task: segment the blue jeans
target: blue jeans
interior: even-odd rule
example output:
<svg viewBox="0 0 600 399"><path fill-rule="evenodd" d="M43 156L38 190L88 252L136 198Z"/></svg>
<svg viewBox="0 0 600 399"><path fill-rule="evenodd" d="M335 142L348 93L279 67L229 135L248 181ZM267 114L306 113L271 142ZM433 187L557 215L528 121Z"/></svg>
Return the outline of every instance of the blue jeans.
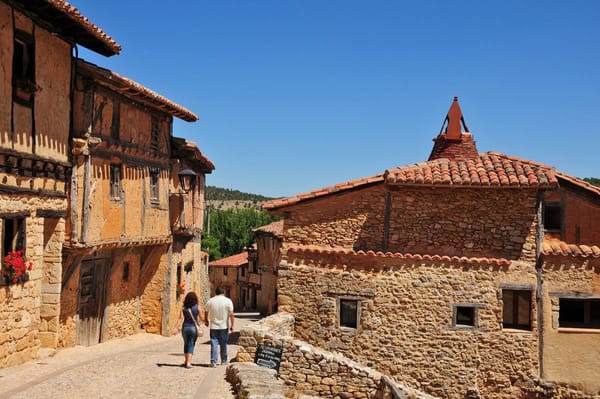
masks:
<svg viewBox="0 0 600 399"><path fill-rule="evenodd" d="M189 354L193 354L197 336L196 326L184 326L181 333L184 341L184 353Z"/></svg>
<svg viewBox="0 0 600 399"><path fill-rule="evenodd" d="M221 363L227 363L228 359L227 350L227 345L229 337L229 329L210 329L211 349L211 363L217 364L217 346L220 346L220 353Z"/></svg>

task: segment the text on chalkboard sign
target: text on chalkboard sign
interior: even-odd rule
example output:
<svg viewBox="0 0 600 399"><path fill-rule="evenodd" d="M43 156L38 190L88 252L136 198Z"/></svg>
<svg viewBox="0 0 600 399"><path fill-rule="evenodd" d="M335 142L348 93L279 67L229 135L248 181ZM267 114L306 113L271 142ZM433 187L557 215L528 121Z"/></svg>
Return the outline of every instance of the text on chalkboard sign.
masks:
<svg viewBox="0 0 600 399"><path fill-rule="evenodd" d="M267 345L259 344L256 352L255 359L254 363L260 366L277 370L278 373L279 371L283 350L284 349Z"/></svg>

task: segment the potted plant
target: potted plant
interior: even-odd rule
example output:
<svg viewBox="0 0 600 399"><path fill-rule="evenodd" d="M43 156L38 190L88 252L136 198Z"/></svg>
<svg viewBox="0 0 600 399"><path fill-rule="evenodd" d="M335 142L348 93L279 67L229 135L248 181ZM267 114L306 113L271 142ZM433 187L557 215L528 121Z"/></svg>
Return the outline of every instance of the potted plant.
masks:
<svg viewBox="0 0 600 399"><path fill-rule="evenodd" d="M23 253L23 250L16 250L18 251L9 252L8 255L3 258L1 272L6 284L16 284L20 282L25 282L29 280L29 271L31 271L33 266L31 262L27 262Z"/></svg>
<svg viewBox="0 0 600 399"><path fill-rule="evenodd" d="M182 284L178 284L176 288L176 294L178 298L182 295L185 294L185 286L182 282Z"/></svg>
<svg viewBox="0 0 600 399"><path fill-rule="evenodd" d="M35 95L35 93L43 89L35 82L27 79L28 80L17 80L15 83L15 93L17 97L25 101L30 101Z"/></svg>

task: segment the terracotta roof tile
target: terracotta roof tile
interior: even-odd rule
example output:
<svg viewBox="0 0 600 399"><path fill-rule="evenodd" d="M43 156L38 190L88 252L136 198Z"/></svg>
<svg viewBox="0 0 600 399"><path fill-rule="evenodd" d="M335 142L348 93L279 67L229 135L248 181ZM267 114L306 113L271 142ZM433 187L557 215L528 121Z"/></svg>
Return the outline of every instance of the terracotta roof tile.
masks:
<svg viewBox="0 0 600 399"><path fill-rule="evenodd" d="M470 186L524 187L553 187L557 185L557 179L552 168L533 162L522 160L497 153L489 152L478 155L478 159L459 159L453 160L442 158L387 170L384 175L386 183L392 185L437 185Z"/></svg>
<svg viewBox="0 0 600 399"><path fill-rule="evenodd" d="M186 121L191 122L198 120L198 116L189 110L177 104L153 91L130 79L109 70L83 60L78 58L77 68L78 66L78 71L87 73L99 80L99 82L108 86L126 96L136 101L140 101Z"/></svg>
<svg viewBox="0 0 600 399"><path fill-rule="evenodd" d="M238 267L248 263L248 252L247 251L237 254L210 262L209 263L210 267L216 266L221 267Z"/></svg>
<svg viewBox="0 0 600 399"><path fill-rule="evenodd" d="M259 227L253 230L256 232L260 232L264 233L271 234L277 237L283 237L283 220L279 220L264 226Z"/></svg>
<svg viewBox="0 0 600 399"><path fill-rule="evenodd" d="M584 245L569 244L559 240L554 239L550 240L546 240L542 242L542 254L545 255L571 256L590 257L600 257L600 248L595 245L590 246Z"/></svg>
<svg viewBox="0 0 600 399"><path fill-rule="evenodd" d="M384 253L380 251L375 252L371 250L366 251L362 250L354 251L353 249L336 247L325 247L297 245L287 245L288 253L308 254L351 255L362 257L381 257L396 258L421 261L421 260L434 261L441 261L458 263L475 264L506 265L512 264L510 260L503 258L471 257L445 256L447 255L428 254L394 253L388 252Z"/></svg>
<svg viewBox="0 0 600 399"><path fill-rule="evenodd" d="M560 172L556 172L556 176L561 180L563 180L582 188L587 190L600 196L600 187L591 184L583 180L565 173Z"/></svg>
<svg viewBox="0 0 600 399"><path fill-rule="evenodd" d="M296 195L297 196L271 200L262 204L263 209L273 209L297 203L301 201L316 198L346 190L379 182L383 182L383 174L379 174L377 175L358 179L326 187L309 192Z"/></svg>
<svg viewBox="0 0 600 399"><path fill-rule="evenodd" d="M81 14L77 8L62 0L48 0L48 3L56 9L60 11L70 19L82 27L86 31L106 46L106 50L100 52L104 55L120 54L121 46L97 26L89 21L86 17Z"/></svg>

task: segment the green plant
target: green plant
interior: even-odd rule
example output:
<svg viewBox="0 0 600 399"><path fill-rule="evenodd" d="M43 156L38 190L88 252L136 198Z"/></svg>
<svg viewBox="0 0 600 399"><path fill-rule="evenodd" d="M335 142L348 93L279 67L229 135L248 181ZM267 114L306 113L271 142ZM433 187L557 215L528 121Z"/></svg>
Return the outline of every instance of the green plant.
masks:
<svg viewBox="0 0 600 399"><path fill-rule="evenodd" d="M27 262L22 250L10 252L3 258L2 265L2 274L7 284L16 284L20 282L25 282L29 280L29 271L32 271L33 266L32 262Z"/></svg>

